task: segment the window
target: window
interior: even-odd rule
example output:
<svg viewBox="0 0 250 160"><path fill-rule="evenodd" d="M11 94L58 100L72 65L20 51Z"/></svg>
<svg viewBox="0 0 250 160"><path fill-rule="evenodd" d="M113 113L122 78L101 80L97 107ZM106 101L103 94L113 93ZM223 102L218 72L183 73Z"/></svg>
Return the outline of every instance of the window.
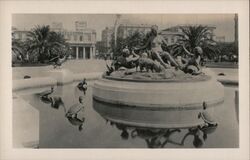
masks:
<svg viewBox="0 0 250 160"><path fill-rule="evenodd" d="M77 41L77 35L74 35L74 41Z"/></svg>
<svg viewBox="0 0 250 160"><path fill-rule="evenodd" d="M80 41L83 41L83 37L81 35L80 37Z"/></svg>
<svg viewBox="0 0 250 160"><path fill-rule="evenodd" d="M91 41L91 34L88 34L87 37L88 37L88 41Z"/></svg>

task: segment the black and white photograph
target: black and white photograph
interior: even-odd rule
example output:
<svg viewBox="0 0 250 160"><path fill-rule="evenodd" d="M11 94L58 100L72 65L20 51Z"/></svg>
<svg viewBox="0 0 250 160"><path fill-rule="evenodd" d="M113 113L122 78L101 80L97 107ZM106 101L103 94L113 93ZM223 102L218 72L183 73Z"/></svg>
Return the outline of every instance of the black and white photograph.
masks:
<svg viewBox="0 0 250 160"><path fill-rule="evenodd" d="M101 14L12 14L12 53L13 93L13 147L44 148L235 148L239 147L238 92L238 14Z"/></svg>
<svg viewBox="0 0 250 160"><path fill-rule="evenodd" d="M101 160L124 159L136 160L145 159L149 160L154 159L164 160L168 159L238 159L247 160L249 156L249 20L246 16L249 12L248 1L237 2L233 0L229 2L221 1L212 2L180 1L176 2L130 1L115 2L111 1L71 1L41 2L30 0L30 2L0 2L1 35L0 39L1 51L1 91L0 124L2 129L0 135L0 159L12 160L27 159L41 160L46 159L81 159Z"/></svg>

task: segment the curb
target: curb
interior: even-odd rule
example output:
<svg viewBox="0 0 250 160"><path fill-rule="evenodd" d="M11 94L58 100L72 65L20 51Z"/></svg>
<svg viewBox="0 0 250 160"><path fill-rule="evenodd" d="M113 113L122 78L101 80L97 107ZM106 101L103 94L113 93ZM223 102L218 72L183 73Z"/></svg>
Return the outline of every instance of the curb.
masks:
<svg viewBox="0 0 250 160"><path fill-rule="evenodd" d="M28 89L33 88L39 88L51 86L62 85L71 83L82 80L85 78L88 80L94 80L99 79L102 75L104 73L100 72L96 72L92 73L88 73L72 74L70 80L64 81L62 76L61 80L60 78L54 77L44 77L25 79L13 80L12 91L16 91Z"/></svg>
<svg viewBox="0 0 250 160"><path fill-rule="evenodd" d="M238 80L222 79L218 79L216 80L220 82L224 85L229 85L238 86Z"/></svg>

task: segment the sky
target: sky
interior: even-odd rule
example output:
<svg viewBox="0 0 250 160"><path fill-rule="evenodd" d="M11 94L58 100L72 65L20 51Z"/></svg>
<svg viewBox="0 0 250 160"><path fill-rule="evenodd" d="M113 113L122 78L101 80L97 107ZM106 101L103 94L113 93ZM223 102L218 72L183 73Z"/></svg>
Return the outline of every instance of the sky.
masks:
<svg viewBox="0 0 250 160"><path fill-rule="evenodd" d="M214 32L216 36L225 36L226 41L234 41L234 14L121 14L120 22L128 22L132 24L141 24L158 25L159 29L164 29L173 26L183 24L199 24L211 26L215 26L216 28L215 32ZM90 28L95 29L97 34L97 40L100 41L101 39L101 34L102 30L106 27L110 27L114 26L116 15L114 14L12 14L12 26L16 27L21 30L26 29L24 30L29 30L37 25L50 25L54 22L63 22L63 28L69 30L75 30L75 21L87 21L87 27Z"/></svg>

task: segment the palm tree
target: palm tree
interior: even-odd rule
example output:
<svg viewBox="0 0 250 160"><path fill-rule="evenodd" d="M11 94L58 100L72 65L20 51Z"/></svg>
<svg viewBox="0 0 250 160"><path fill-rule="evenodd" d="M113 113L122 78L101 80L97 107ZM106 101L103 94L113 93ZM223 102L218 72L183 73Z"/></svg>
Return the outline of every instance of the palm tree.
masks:
<svg viewBox="0 0 250 160"><path fill-rule="evenodd" d="M171 46L171 50L174 56L180 55L181 54L185 54L185 51L183 47L185 47L188 51L192 53L194 52L194 48L198 46L202 48L203 50L203 57L207 57L210 59L216 56L219 51L216 46L216 44L214 40L213 40L211 36L212 36L208 27L207 26L197 25L199 26L194 26L180 27L182 34L178 40L177 43Z"/></svg>
<svg viewBox="0 0 250 160"><path fill-rule="evenodd" d="M38 60L38 61L43 62L47 61L52 58L61 54L65 54L62 51L63 48L66 48L67 44L62 34L56 32L50 31L50 27L48 25L46 26L38 26L33 29L28 34L28 38L26 42L26 43L28 47L27 49L29 53L37 56Z"/></svg>
<svg viewBox="0 0 250 160"><path fill-rule="evenodd" d="M133 33L134 34L129 35L125 38L119 37L118 35L116 45L114 45L114 36L112 36L111 42L111 46L112 50L115 54L115 56L119 56L122 50L126 46L128 46L129 49L133 49L131 48L136 47L143 45L146 42L148 37L144 33L137 31Z"/></svg>

